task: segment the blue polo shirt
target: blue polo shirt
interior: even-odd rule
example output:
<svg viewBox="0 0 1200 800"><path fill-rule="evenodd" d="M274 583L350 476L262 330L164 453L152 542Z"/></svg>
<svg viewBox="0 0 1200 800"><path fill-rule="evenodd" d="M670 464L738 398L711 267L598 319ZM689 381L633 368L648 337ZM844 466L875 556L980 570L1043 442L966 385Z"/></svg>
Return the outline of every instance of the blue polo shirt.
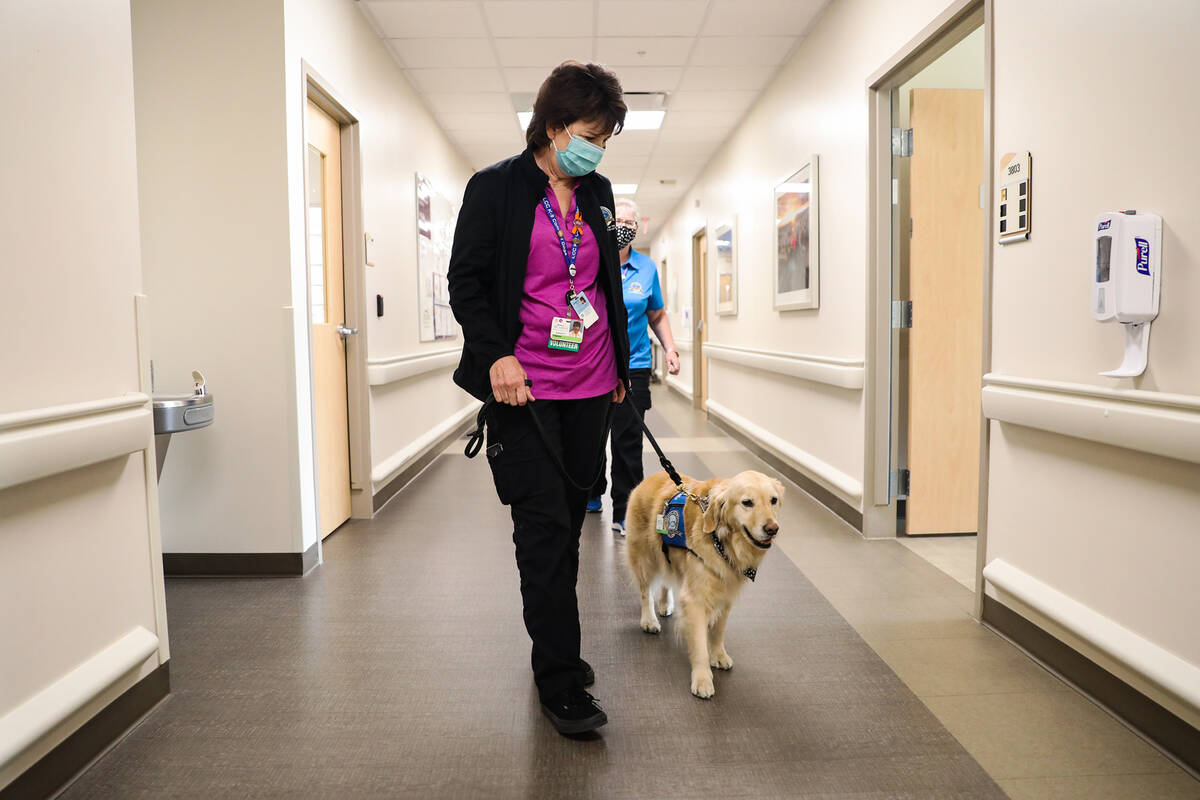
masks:
<svg viewBox="0 0 1200 800"><path fill-rule="evenodd" d="M651 349L647 311L663 309L664 303L656 266L650 257L631 248L629 261L622 265L622 281L624 301L628 312L628 331L630 347L630 369L650 368L652 364Z"/></svg>

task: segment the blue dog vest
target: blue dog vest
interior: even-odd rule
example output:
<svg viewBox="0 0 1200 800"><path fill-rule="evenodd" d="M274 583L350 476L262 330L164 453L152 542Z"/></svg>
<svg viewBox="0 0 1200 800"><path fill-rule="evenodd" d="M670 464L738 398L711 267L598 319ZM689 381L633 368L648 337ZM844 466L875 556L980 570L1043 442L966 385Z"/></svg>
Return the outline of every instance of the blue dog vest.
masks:
<svg viewBox="0 0 1200 800"><path fill-rule="evenodd" d="M669 499L662 513L658 516L656 528L661 538L664 551L668 547L687 548L685 519L684 511L687 500L686 492L679 492Z"/></svg>

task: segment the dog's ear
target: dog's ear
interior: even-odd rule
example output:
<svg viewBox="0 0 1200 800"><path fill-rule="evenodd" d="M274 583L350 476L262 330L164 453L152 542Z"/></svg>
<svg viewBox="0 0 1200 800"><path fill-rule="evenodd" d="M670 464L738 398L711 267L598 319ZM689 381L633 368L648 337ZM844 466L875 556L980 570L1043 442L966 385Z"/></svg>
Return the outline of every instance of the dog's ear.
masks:
<svg viewBox="0 0 1200 800"><path fill-rule="evenodd" d="M709 505L702 518L702 532L708 534L716 530L725 511L726 495L726 488L723 482L719 484L714 483L708 495Z"/></svg>
<svg viewBox="0 0 1200 800"><path fill-rule="evenodd" d="M784 494L785 489L783 484L777 479L772 479L772 483L775 490L777 494L777 496L781 501Z"/></svg>

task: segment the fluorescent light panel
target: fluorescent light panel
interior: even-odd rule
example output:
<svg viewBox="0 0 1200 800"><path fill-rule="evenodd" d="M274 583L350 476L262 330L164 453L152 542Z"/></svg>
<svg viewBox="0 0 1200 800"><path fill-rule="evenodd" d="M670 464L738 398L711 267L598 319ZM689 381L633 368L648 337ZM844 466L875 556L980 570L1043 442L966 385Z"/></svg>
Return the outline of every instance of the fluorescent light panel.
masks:
<svg viewBox="0 0 1200 800"><path fill-rule="evenodd" d="M622 183L614 183L612 187L614 195L632 195L637 193L638 184L634 183L620 184Z"/></svg>
<svg viewBox="0 0 1200 800"><path fill-rule="evenodd" d="M629 110L626 115L624 130L656 130L660 128L665 117L665 110ZM518 122L522 131L526 130L532 118L533 111L523 111L517 113Z"/></svg>

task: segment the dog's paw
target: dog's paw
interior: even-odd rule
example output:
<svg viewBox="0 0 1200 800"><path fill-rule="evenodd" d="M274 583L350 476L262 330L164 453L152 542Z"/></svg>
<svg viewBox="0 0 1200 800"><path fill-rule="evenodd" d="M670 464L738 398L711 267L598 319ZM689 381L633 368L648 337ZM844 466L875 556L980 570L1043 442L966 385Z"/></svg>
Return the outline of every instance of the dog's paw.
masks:
<svg viewBox="0 0 1200 800"><path fill-rule="evenodd" d="M662 617L670 617L673 611L672 604L669 598L665 600L660 600L656 602L655 606L657 614Z"/></svg>
<svg viewBox="0 0 1200 800"><path fill-rule="evenodd" d="M693 673L691 683L691 691L694 696L703 699L708 699L714 696L715 692L712 673L702 674Z"/></svg>
<svg viewBox="0 0 1200 800"><path fill-rule="evenodd" d="M710 660L710 665L714 668L724 670L730 670L733 666L733 659L723 649L721 652L712 654Z"/></svg>
<svg viewBox="0 0 1200 800"><path fill-rule="evenodd" d="M658 634L661 630L661 624L656 620L643 618L641 621L641 629L645 632L651 634Z"/></svg>

